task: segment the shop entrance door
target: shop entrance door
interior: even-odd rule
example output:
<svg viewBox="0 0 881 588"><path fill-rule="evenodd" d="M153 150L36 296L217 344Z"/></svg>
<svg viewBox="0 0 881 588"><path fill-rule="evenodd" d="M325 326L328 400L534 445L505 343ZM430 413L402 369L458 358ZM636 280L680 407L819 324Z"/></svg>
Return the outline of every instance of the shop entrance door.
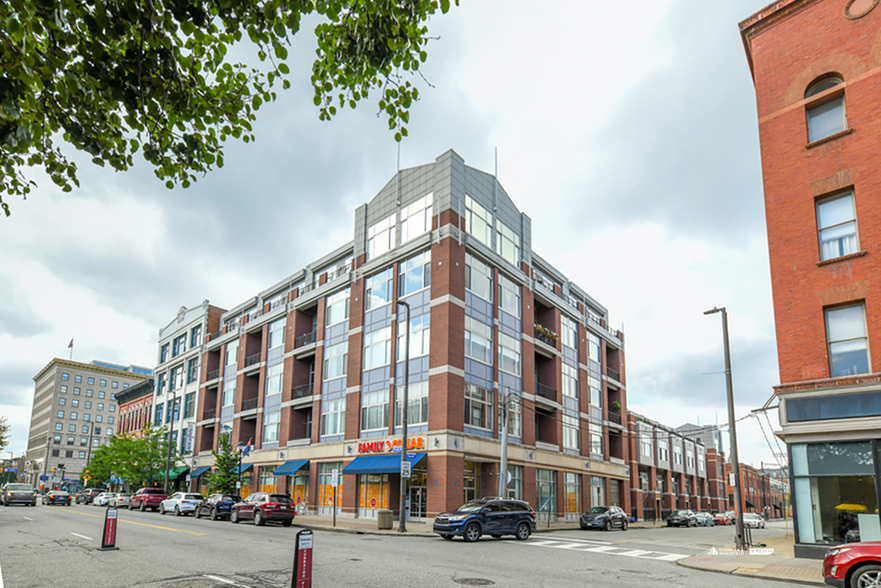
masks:
<svg viewBox="0 0 881 588"><path fill-rule="evenodd" d="M605 499L605 490L602 477L593 476L591 481L592 485L592 506L607 506Z"/></svg>
<svg viewBox="0 0 881 588"><path fill-rule="evenodd" d="M465 461L463 467L463 480L464 502L466 503L479 497L479 464L474 462L469 462Z"/></svg>
<svg viewBox="0 0 881 588"><path fill-rule="evenodd" d="M427 515L427 487L423 486L417 487L410 487L410 499L408 520L424 520Z"/></svg>

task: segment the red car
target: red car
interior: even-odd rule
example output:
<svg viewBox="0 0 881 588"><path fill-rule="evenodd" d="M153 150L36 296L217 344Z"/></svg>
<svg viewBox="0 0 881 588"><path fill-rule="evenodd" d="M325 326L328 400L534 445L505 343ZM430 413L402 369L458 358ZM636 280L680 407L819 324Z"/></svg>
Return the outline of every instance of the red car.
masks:
<svg viewBox="0 0 881 588"><path fill-rule="evenodd" d="M713 521L714 525L729 525L733 523L731 517L724 512L713 513Z"/></svg>
<svg viewBox="0 0 881 588"><path fill-rule="evenodd" d="M266 521L280 521L284 527L290 527L296 514L295 505L289 496L281 494L274 494L260 492L249 495L244 501L235 504L231 507L230 520L233 524L245 519L253 519L255 524L259 526L264 525Z"/></svg>
<svg viewBox="0 0 881 588"><path fill-rule="evenodd" d="M825 583L838 588L860 588L881 585L881 542L865 542L863 543L851 543L832 548L828 551L823 564L823 572Z"/></svg>
<svg viewBox="0 0 881 588"><path fill-rule="evenodd" d="M160 503L168 498L163 489L157 488L140 488L130 499L130 510L138 509L142 512L149 508L153 510L154 512L158 510Z"/></svg>

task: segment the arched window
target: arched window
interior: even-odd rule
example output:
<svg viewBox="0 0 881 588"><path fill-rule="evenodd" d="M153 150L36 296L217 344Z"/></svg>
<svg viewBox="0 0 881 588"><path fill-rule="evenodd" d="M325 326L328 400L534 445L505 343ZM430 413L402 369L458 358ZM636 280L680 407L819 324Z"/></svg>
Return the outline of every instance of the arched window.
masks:
<svg viewBox="0 0 881 588"><path fill-rule="evenodd" d="M812 143L848 129L847 124L844 93L842 91L831 98L818 103L809 103L806 111L808 135L808 142ZM810 86L805 94L805 98L810 98L844 83L842 79L835 76L820 79Z"/></svg>

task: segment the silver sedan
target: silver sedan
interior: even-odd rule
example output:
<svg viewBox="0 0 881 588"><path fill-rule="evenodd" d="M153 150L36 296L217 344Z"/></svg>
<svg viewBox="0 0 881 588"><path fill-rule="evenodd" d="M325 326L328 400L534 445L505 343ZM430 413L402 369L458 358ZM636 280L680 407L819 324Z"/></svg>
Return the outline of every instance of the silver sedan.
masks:
<svg viewBox="0 0 881 588"><path fill-rule="evenodd" d="M130 503L131 493L116 493L109 499L108 504L109 506L117 508L130 508Z"/></svg>

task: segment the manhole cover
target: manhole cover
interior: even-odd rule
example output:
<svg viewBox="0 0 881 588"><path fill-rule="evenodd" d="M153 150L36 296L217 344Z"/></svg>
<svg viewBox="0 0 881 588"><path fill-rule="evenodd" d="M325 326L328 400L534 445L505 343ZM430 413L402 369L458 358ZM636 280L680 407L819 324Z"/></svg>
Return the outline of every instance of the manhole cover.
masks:
<svg viewBox="0 0 881 588"><path fill-rule="evenodd" d="M453 580L458 584L470 586L485 586L492 585L495 583L492 581L487 579L473 578L464 578Z"/></svg>

